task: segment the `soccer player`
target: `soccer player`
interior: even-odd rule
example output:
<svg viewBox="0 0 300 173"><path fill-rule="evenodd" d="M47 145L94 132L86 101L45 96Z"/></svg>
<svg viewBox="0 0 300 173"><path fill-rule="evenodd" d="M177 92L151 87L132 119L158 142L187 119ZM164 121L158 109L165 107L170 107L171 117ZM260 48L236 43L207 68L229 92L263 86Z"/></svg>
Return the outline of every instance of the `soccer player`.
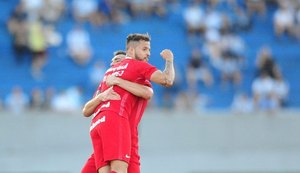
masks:
<svg viewBox="0 0 300 173"><path fill-rule="evenodd" d="M119 51L114 52L114 56L111 61L111 65L110 63L111 66L123 60L126 56L126 52L121 50L117 50Z"/></svg>
<svg viewBox="0 0 300 173"><path fill-rule="evenodd" d="M87 117L91 116L94 112L95 108L103 101L112 100L119 100L120 96L112 89L112 87L100 94L100 90L102 83L100 83L98 88L93 98L86 103L83 108L82 114L86 117ZM120 81L119 82L123 85L119 86L121 87L135 95L135 96L140 97L144 99L150 99L153 95L153 91L151 87L147 87L147 86L151 86L150 82L146 83L146 86L132 82L124 80ZM114 56L111 61L111 66L123 60L126 56L126 52L122 51L123 50L119 50L114 52ZM113 78L110 80L118 80Z"/></svg>
<svg viewBox="0 0 300 173"><path fill-rule="evenodd" d="M113 86L113 90L121 96L122 100L110 100L102 102L96 107L90 130L94 151L93 160L99 173L127 173L128 162L130 161L131 145L130 125L129 121L132 117L132 113L138 103L138 98L129 92L120 87L120 83ZM161 55L166 61L165 70L162 72L155 67L143 61L148 61L150 54L150 37L146 34L132 34L127 37L127 42L126 46L127 52L127 57L122 61L112 66L106 73L103 81L105 82L110 75L117 76L122 79L133 82L144 84L145 82L150 80L164 86L171 86L174 80L175 74L173 63L173 53L167 49L162 51ZM111 89L109 85L103 84L99 89L101 93L106 91L107 89Z"/></svg>
<svg viewBox="0 0 300 173"><path fill-rule="evenodd" d="M113 76L111 76L110 79L111 83L116 83L113 85L118 85L128 91L129 90L133 94L139 98L139 100L147 102L153 95L153 91L151 87L151 83L148 81L143 85L124 80ZM120 96L111 88L101 93L97 91L94 97L86 103L83 109L83 115L87 117L91 116L94 112L95 108L103 101L112 100L119 100ZM138 146L133 145L135 146L131 146L131 157L128 169L128 173L140 173L140 165L138 151ZM94 156L94 154L92 154L82 171L82 172L87 173L97 173ZM114 51L114 56L111 61L111 66L123 60L126 56L126 52L120 50L115 52ZM137 141L137 134L136 128L130 124L131 130L131 134L136 134L136 135L131 135L131 141ZM139 118L134 119L129 122L136 122ZM138 144L136 142L131 144ZM133 112L133 115L137 114ZM100 83L100 88L102 83ZM141 116L135 115L139 117Z"/></svg>

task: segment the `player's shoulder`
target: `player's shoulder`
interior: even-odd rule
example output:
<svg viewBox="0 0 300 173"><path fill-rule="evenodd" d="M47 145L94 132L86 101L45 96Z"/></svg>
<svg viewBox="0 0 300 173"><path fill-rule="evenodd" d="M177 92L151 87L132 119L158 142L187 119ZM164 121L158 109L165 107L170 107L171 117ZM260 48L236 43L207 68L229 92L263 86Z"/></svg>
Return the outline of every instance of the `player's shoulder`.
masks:
<svg viewBox="0 0 300 173"><path fill-rule="evenodd" d="M126 61L136 65L143 66L144 66L147 65L145 66L150 65L149 63L144 61L133 59L128 59L124 62L126 62Z"/></svg>

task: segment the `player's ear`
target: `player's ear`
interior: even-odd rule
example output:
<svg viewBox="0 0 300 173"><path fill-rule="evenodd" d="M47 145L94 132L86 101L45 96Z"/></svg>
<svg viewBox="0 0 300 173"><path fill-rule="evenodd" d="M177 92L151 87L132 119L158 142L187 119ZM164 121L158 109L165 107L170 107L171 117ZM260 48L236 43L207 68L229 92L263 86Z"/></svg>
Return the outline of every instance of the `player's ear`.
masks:
<svg viewBox="0 0 300 173"><path fill-rule="evenodd" d="M127 51L127 55L131 57L134 53L134 49L131 45L130 47L128 47Z"/></svg>

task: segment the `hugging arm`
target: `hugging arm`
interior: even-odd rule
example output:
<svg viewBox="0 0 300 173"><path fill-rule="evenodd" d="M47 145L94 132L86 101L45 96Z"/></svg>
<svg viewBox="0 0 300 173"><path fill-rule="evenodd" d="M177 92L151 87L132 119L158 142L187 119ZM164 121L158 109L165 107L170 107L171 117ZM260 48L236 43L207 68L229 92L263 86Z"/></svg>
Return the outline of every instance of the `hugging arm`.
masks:
<svg viewBox="0 0 300 173"><path fill-rule="evenodd" d="M132 82L111 75L106 78L106 82L108 86L116 85L126 90L134 95L148 100L148 99L152 98L153 94L153 91L151 87L149 87L139 84ZM97 95L86 103L83 108L82 112L85 117L87 117L91 116L98 105L102 102L109 100L119 100L121 99L119 94L114 91L112 87L110 87L110 88L101 93Z"/></svg>
<svg viewBox="0 0 300 173"><path fill-rule="evenodd" d="M94 112L94 111L98 105L102 102L109 100L120 100L120 95L114 91L112 87L109 88L103 92L98 94L90 100L85 104L82 110L83 115L86 117L87 117L91 116Z"/></svg>
<svg viewBox="0 0 300 173"><path fill-rule="evenodd" d="M136 83L125 80L121 78L117 77L113 75L111 75L106 78L106 84L110 86L115 85L116 85L126 90L136 96L139 97L146 99L151 99L153 95L153 89L150 87Z"/></svg>

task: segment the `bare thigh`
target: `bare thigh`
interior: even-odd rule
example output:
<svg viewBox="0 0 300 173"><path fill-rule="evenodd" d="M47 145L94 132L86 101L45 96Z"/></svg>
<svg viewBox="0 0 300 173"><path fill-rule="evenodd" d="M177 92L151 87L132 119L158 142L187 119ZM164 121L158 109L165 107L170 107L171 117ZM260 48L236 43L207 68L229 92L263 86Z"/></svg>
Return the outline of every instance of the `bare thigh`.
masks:
<svg viewBox="0 0 300 173"><path fill-rule="evenodd" d="M111 166L107 165L103 167L102 166L99 170L98 168L98 173L109 173L110 171L110 167Z"/></svg>
<svg viewBox="0 0 300 173"><path fill-rule="evenodd" d="M110 162L111 171L114 171L118 173L127 173L128 165L128 163L124 161L118 160L114 160Z"/></svg>

